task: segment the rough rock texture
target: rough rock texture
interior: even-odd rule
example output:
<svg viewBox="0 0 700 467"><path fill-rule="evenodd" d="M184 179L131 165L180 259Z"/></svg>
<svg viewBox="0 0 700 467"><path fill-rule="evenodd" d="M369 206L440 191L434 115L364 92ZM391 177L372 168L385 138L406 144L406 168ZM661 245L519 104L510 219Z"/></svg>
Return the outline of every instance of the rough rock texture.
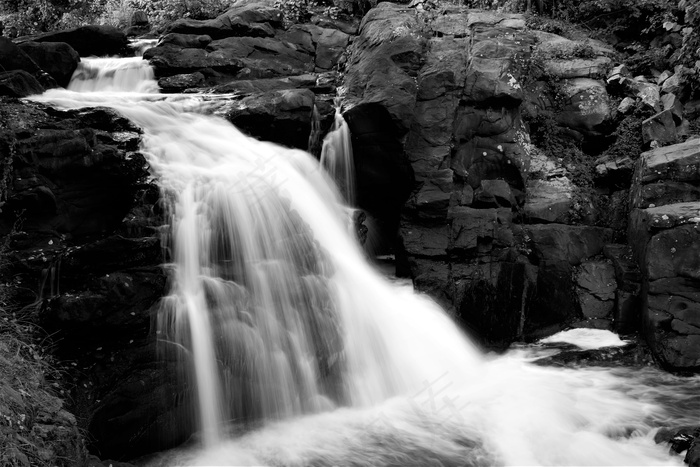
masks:
<svg viewBox="0 0 700 467"><path fill-rule="evenodd" d="M325 95L335 91L335 68L339 66L351 36L339 28L344 24L324 23L295 25L283 30L280 11L264 2L252 2L245 5L235 6L215 19L203 21L186 19L176 21L166 28L166 33L156 46L145 51L144 56L153 65L163 92L183 92L205 89L220 93L232 93L232 100L216 112L234 123L243 131L258 138L298 148L315 150L321 143L316 139L326 132L332 121L332 97ZM316 134L310 138L312 127Z"/></svg>
<svg viewBox="0 0 700 467"><path fill-rule="evenodd" d="M177 368L156 362L155 335L149 330L154 311L165 290L166 277L162 269L163 255L157 228L161 221L158 213L159 189L147 182L148 172L144 157L138 151L140 132L124 119L105 109L61 112L3 97L0 108L2 166L0 231L8 241L10 265L5 273L19 285L16 300L26 303L39 303L39 323L54 338L56 355L70 364L66 377L72 385L69 409L75 414L80 427L86 431L90 450L103 458L129 458L183 441L191 432L191 427L168 422L175 412L189 409L184 404L187 388L175 386Z"/></svg>
<svg viewBox="0 0 700 467"><path fill-rule="evenodd" d="M642 273L642 315L645 334L655 353L663 365L674 370L700 370L700 193L698 189L700 182L700 140L694 139L685 143L659 148L643 154L637 163L631 195L631 205L633 209L630 216L629 239Z"/></svg>
<svg viewBox="0 0 700 467"><path fill-rule="evenodd" d="M602 78L612 52L598 43L581 44L555 35L526 31L523 17L448 7L435 16L392 3L381 3L366 15L352 47L344 83L347 107L382 106L393 119L404 154L414 171L415 183L403 210L397 248L400 271L412 277L416 287L431 294L454 313L488 345L504 346L515 340L534 338L588 317L605 316L611 326L615 303L615 287L586 289L573 279L580 264L583 269L612 240L612 229L574 224L571 213L578 189L566 168L543 155L531 143L522 108L535 115L555 107L555 94L567 96L559 101L559 127L579 138L595 138L605 132L612 112ZM563 60L565 51L582 49L584 45L592 50L590 58ZM527 73L534 68L557 78L553 86ZM395 170L377 168L372 177L395 177ZM359 206L370 211L379 196L372 196ZM612 267L605 266L604 283L612 282ZM387 192L397 197L402 193L395 188Z"/></svg>

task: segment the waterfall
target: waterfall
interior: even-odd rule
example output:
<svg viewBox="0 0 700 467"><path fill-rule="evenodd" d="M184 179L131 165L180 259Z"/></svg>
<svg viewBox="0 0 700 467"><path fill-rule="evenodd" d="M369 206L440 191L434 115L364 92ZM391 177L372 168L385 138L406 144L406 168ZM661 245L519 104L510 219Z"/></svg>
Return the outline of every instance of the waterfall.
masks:
<svg viewBox="0 0 700 467"><path fill-rule="evenodd" d="M322 165L328 172L335 181L341 192L346 203L353 207L355 200L355 195L354 191L355 181L355 172L352 149L350 131L348 126L341 113L340 103L336 103L336 108L334 116L334 122L331 130L326 136L323 141L320 160Z"/></svg>
<svg viewBox="0 0 700 467"><path fill-rule="evenodd" d="M143 149L167 200L170 229L167 241L172 253L172 284L158 316L159 335L165 349L179 356L192 371L198 394L198 420L204 447L168 453L154 465L604 465L678 465L681 461L653 443L653 429L664 416L663 408L639 392L636 380L604 370L535 367L527 362L533 357L519 352L499 358L483 356L434 302L406 287L390 283L366 263L352 235L342 199L352 200L351 192L340 193L325 170L305 152L253 140L221 118L199 114L195 96L158 96L147 63L128 59L85 60L68 90L51 90L32 99L63 108L113 107L143 129ZM265 423L232 440L226 433L227 425L261 420ZM348 138L340 112L336 112L338 142ZM329 148L324 164L336 157Z"/></svg>

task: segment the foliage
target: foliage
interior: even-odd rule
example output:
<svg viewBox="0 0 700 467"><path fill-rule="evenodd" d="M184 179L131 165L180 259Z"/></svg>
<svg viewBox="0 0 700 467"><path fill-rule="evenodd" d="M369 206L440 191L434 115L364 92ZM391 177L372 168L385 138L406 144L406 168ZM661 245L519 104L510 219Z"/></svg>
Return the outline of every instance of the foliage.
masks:
<svg viewBox="0 0 700 467"><path fill-rule="evenodd" d="M128 0L130 9L144 11L147 15L151 24L158 28L162 27L168 23L181 18L188 18L201 20L214 18L227 10L230 5L230 0Z"/></svg>

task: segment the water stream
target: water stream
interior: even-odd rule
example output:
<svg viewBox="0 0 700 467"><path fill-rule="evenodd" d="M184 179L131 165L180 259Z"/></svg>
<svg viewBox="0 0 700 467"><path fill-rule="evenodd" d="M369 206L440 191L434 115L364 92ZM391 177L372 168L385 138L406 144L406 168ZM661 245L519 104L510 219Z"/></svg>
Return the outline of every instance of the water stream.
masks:
<svg viewBox="0 0 700 467"><path fill-rule="evenodd" d="M251 139L221 118L206 114L207 102L200 95L159 95L149 66L138 59L85 59L67 90L52 90L31 98L61 108L112 107L144 129L143 149L169 203L170 232L167 241L172 251L172 287L163 302L157 325L164 349L181 357L183 365L191 367L198 394L198 421L202 442L163 454L153 465L407 466L456 465L682 465L682 459L652 441L656 426L677 425L700 417L700 407L678 388L692 388L700 379L681 380L654 370L539 367L529 363L538 356L522 349L497 357L482 354L435 303L405 286L390 283L370 266L354 240L343 196L319 163L306 153ZM689 410L672 410L676 404L684 404Z"/></svg>

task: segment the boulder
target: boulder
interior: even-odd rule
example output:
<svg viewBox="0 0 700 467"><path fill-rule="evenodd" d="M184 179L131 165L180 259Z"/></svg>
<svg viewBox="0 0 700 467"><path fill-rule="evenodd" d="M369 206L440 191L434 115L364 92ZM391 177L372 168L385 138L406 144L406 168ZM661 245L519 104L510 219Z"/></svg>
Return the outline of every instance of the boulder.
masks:
<svg viewBox="0 0 700 467"><path fill-rule="evenodd" d="M17 95L22 94L21 98L30 94L40 93L49 88L59 87L53 78L42 70L32 58L10 40L0 36L0 65L4 72L22 71L30 75L33 79L28 78L22 73L13 73L5 77L9 89L15 89L14 94L5 94L8 95ZM43 88L38 92L30 92L29 94L25 93L30 90L35 91L39 87Z"/></svg>
<svg viewBox="0 0 700 467"><path fill-rule="evenodd" d="M206 35L182 34L178 33L168 33L161 38L156 46L163 46L167 44L172 44L179 47L186 48L206 48L212 41L212 37Z"/></svg>
<svg viewBox="0 0 700 467"><path fill-rule="evenodd" d="M564 81L560 88L560 93L564 102L562 110L557 117L558 122L562 125L585 134L594 135L601 133L601 126L611 118L611 112L608 94L602 81L595 80L588 78L578 78Z"/></svg>
<svg viewBox="0 0 700 467"><path fill-rule="evenodd" d="M524 208L524 214L529 221L535 223L547 222L558 223L566 223L569 218L569 212L571 208L574 186L568 178L564 177L559 177L548 180L530 180L527 185L526 192L527 193Z"/></svg>
<svg viewBox="0 0 700 467"><path fill-rule="evenodd" d="M8 72L0 73L0 95L4 96L17 97L19 98L43 93L45 89L34 76L23 70L13 70Z"/></svg>
<svg viewBox="0 0 700 467"><path fill-rule="evenodd" d="M315 98L314 93L307 89L286 89L288 90L271 91L250 95L235 103L225 113L227 119L243 131L259 139L301 149L307 149L311 125L311 119Z"/></svg>
<svg viewBox="0 0 700 467"><path fill-rule="evenodd" d="M123 56L129 56L131 54L128 48L128 41L126 35L121 31L111 26L103 25L89 25L61 31L45 33L34 36L30 36L28 40L36 42L61 42L69 44L81 57L118 55Z"/></svg>
<svg viewBox="0 0 700 467"><path fill-rule="evenodd" d="M199 35L208 35L215 39L240 36L255 37L273 37L275 28L281 28L283 16L280 10L262 2L251 2L245 4L234 6L214 19L206 20L197 20L188 18L178 19L166 27L164 34L175 33Z"/></svg>
<svg viewBox="0 0 700 467"><path fill-rule="evenodd" d="M67 43L57 42L45 42L43 43L30 41L19 44L19 48L23 51L45 72L52 76L60 86L67 87L73 73L77 67L80 60L78 53Z"/></svg>
<svg viewBox="0 0 700 467"><path fill-rule="evenodd" d="M642 134L644 143L649 143L652 141L656 141L662 144L675 143L678 137L672 109L667 109L647 119L642 122Z"/></svg>
<svg viewBox="0 0 700 467"><path fill-rule="evenodd" d="M700 140L692 139L683 143L659 148L643 153L637 162L630 199L632 207L646 208L681 202L700 201L698 183L700 179Z"/></svg>

